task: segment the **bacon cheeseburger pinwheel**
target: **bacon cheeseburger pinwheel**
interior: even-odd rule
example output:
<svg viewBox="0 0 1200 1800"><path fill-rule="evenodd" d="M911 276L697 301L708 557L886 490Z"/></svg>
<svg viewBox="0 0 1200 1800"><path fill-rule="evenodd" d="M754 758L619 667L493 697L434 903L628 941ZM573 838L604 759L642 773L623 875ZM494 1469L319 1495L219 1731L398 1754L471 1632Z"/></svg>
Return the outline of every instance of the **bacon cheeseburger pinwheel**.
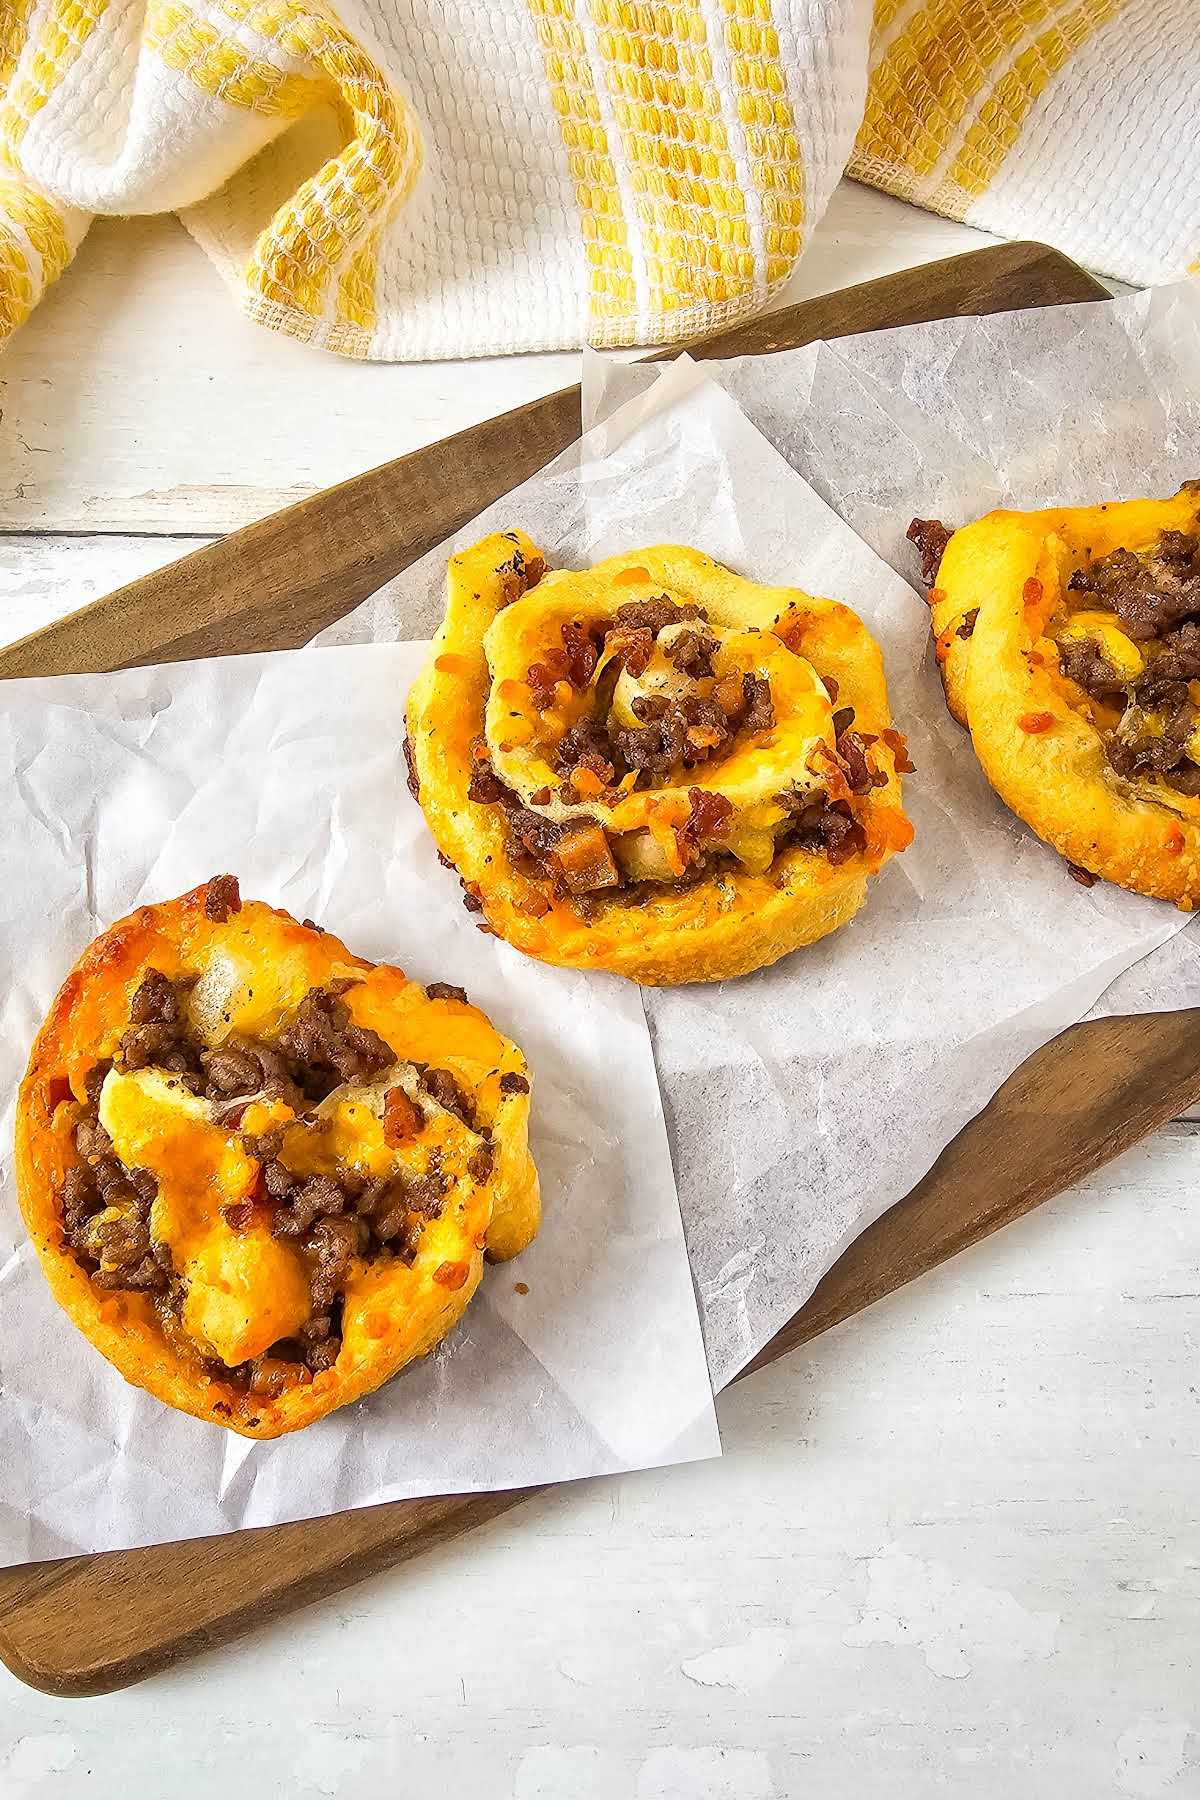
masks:
<svg viewBox="0 0 1200 1800"><path fill-rule="evenodd" d="M915 520L908 533L923 550L938 655L950 711L969 728L976 753L991 784L1013 811L1067 860L1076 879L1088 886L1096 876L1191 910L1200 900L1200 483L1192 482L1167 500L1141 500L1026 513L997 511L951 534L936 521Z"/></svg>
<svg viewBox="0 0 1200 1800"><path fill-rule="evenodd" d="M539 1225L538 1180L527 1146L530 1085L523 1056L452 986L421 987L394 967L359 960L336 938L257 902L241 903L235 880L225 875L168 904L145 907L113 926L86 950L64 984L36 1041L17 1107L16 1159L21 1211L56 1299L123 1377L172 1406L245 1435L268 1439L304 1426L372 1390L436 1345L461 1316L481 1280L484 1256L506 1259L528 1245Z"/></svg>
<svg viewBox="0 0 1200 1800"><path fill-rule="evenodd" d="M545 572L543 556L517 531L493 536L450 560L446 618L407 705L411 780L442 856L460 875L468 903L495 933L533 956L559 965L610 970L654 986L719 979L755 970L843 925L864 903L868 878L912 838L901 804L899 772L910 766L890 720L881 654L859 619L843 604L742 579L693 549L669 545L629 552L581 572Z"/></svg>

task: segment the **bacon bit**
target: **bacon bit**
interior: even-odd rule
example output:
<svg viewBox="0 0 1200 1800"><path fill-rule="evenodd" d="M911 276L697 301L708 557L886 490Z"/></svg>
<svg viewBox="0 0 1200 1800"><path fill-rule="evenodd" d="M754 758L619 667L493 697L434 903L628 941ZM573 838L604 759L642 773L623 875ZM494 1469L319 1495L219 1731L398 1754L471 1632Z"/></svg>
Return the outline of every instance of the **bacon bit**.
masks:
<svg viewBox="0 0 1200 1800"><path fill-rule="evenodd" d="M956 634L959 639L969 640L973 634L978 615L979 608L972 608L965 612L958 626Z"/></svg>
<svg viewBox="0 0 1200 1800"><path fill-rule="evenodd" d="M1041 734L1052 728L1055 722L1054 715L1049 712L1042 711L1026 713L1020 716L1018 723L1020 729L1029 734Z"/></svg>
<svg viewBox="0 0 1200 1800"><path fill-rule="evenodd" d="M694 748L712 748L725 741L725 732L718 733L709 728L694 726L687 729L686 736L688 741Z"/></svg>
<svg viewBox="0 0 1200 1800"><path fill-rule="evenodd" d="M1067 861L1066 866L1071 879L1080 885L1087 888L1093 887L1096 883L1098 877L1075 863Z"/></svg>
<svg viewBox="0 0 1200 1800"><path fill-rule="evenodd" d="M1177 826L1170 828L1165 841L1164 847L1169 854L1176 855L1181 854L1185 847L1185 839L1181 829Z"/></svg>
<svg viewBox="0 0 1200 1800"><path fill-rule="evenodd" d="M471 667L470 662L464 657L449 652L438 656L435 660L435 669L442 673L449 674L460 674L468 672Z"/></svg>
<svg viewBox="0 0 1200 1800"><path fill-rule="evenodd" d="M467 1280L470 1272L469 1265L462 1262L443 1262L435 1271L433 1277L434 1282L452 1290L460 1289Z"/></svg>
<svg viewBox="0 0 1200 1800"><path fill-rule="evenodd" d="M596 771L586 767L578 767L571 776L571 784L580 798L595 798L604 792L612 778L614 772L609 764L604 764L608 771L607 779L602 778Z"/></svg>
<svg viewBox="0 0 1200 1800"><path fill-rule="evenodd" d="M48 1109L53 1112L62 1104L74 1097L69 1077L65 1075L56 1075L49 1079L46 1089L46 1101Z"/></svg>
<svg viewBox="0 0 1200 1800"><path fill-rule="evenodd" d="M730 674L720 679L713 690L712 697L729 719L740 717L745 710L745 698L741 674Z"/></svg>
<svg viewBox="0 0 1200 1800"><path fill-rule="evenodd" d="M222 1217L231 1230L239 1234L247 1230L253 1218L254 1208L250 1201L243 1201L225 1206L220 1209Z"/></svg>
<svg viewBox="0 0 1200 1800"><path fill-rule="evenodd" d="M523 1296L528 1295L530 1290L526 1283L519 1281L514 1284L514 1292Z"/></svg>
<svg viewBox="0 0 1200 1800"><path fill-rule="evenodd" d="M379 1312L370 1312L364 1320L364 1329L367 1336L376 1341L381 1340L389 1334L390 1322L386 1314Z"/></svg>
<svg viewBox="0 0 1200 1800"><path fill-rule="evenodd" d="M650 581L651 577L649 571L638 564L620 572L613 579L613 586L629 586Z"/></svg>
<svg viewBox="0 0 1200 1800"><path fill-rule="evenodd" d="M956 630L956 623L952 622L936 637L935 648L936 662L941 665L946 662Z"/></svg>
<svg viewBox="0 0 1200 1800"><path fill-rule="evenodd" d="M690 812L678 834L678 840L689 860L700 854L704 844L726 837L734 812L733 804L726 796L693 787L688 790Z"/></svg>
<svg viewBox="0 0 1200 1800"><path fill-rule="evenodd" d="M551 790L549 786L542 786L533 792L530 797L530 805L535 806L544 806L550 803L551 797Z"/></svg>
<svg viewBox="0 0 1200 1800"><path fill-rule="evenodd" d="M552 854L554 865L561 873L568 889L572 894L589 892L618 885L619 876L604 830L596 825L582 825L569 832L560 839Z"/></svg>
<svg viewBox="0 0 1200 1800"><path fill-rule="evenodd" d="M422 1115L400 1086L396 1086L387 1091L384 1102L383 1133L385 1143L392 1148L398 1147L418 1134L422 1123Z"/></svg>
<svg viewBox="0 0 1200 1800"><path fill-rule="evenodd" d="M561 635L567 660L566 675L571 684L578 689L586 688L591 680L599 658L599 642L582 620L569 620L561 628Z"/></svg>
<svg viewBox="0 0 1200 1800"><path fill-rule="evenodd" d="M1026 606L1033 607L1039 604L1042 600L1044 591L1042 582L1036 577L1030 577L1024 582L1023 593L1023 599Z"/></svg>
<svg viewBox="0 0 1200 1800"><path fill-rule="evenodd" d="M809 772L819 776L825 783L830 803L851 800L852 791L847 780L845 771L839 758L823 743L819 743L812 751L806 761L806 766Z"/></svg>
<svg viewBox="0 0 1200 1800"><path fill-rule="evenodd" d="M544 660L532 664L527 671L525 679L534 708L539 712L546 712L553 703L555 686L566 672L568 661L565 651L552 649L545 653Z"/></svg>
<svg viewBox="0 0 1200 1800"><path fill-rule="evenodd" d="M910 759L905 738L901 732L892 728L886 728L880 735L883 742L892 752L896 773L903 774L915 772L915 766Z"/></svg>
<svg viewBox="0 0 1200 1800"><path fill-rule="evenodd" d="M926 597L927 603L931 609L944 603L947 597L947 591L935 586L929 589Z"/></svg>

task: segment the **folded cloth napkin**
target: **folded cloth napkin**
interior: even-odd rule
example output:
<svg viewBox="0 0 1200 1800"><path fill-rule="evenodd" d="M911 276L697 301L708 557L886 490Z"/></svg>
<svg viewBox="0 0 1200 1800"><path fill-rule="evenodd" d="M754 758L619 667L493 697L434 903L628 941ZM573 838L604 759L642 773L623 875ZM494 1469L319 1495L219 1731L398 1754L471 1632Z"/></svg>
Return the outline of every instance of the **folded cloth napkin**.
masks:
<svg viewBox="0 0 1200 1800"><path fill-rule="evenodd" d="M681 339L758 308L789 275L842 170L987 230L1044 237L1103 271L1135 282L1166 279L1200 262L1200 43L1193 0L875 0L709 0L340 0L336 13L326 0L0 0L0 338L16 327L67 264L94 215L178 211L253 320L350 356L399 359Z"/></svg>

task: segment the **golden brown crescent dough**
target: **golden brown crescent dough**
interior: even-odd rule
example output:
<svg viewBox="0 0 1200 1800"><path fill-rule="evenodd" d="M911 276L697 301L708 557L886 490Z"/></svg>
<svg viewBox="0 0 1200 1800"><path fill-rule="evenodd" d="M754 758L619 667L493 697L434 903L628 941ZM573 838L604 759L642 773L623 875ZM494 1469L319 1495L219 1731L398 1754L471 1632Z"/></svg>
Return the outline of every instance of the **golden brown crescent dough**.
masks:
<svg viewBox="0 0 1200 1800"><path fill-rule="evenodd" d="M241 902L235 879L224 875L169 903L144 907L111 927L85 951L65 981L35 1042L17 1108L16 1161L21 1211L55 1297L80 1329L125 1378L170 1405L250 1437L271 1438L304 1426L375 1389L439 1342L461 1316L481 1280L484 1256L510 1258L535 1236L539 1221L538 1179L528 1150L529 1076L522 1056L455 987L422 987L397 968L355 958L337 938L258 902Z"/></svg>
<svg viewBox="0 0 1200 1800"><path fill-rule="evenodd" d="M930 593L932 623L949 709L966 726L988 779L1012 810L1067 859L1079 879L1097 876L1190 910L1200 897L1200 484L1192 482L1168 500L1145 499L1027 513L997 511L949 535ZM929 522L914 522L911 535L929 531Z"/></svg>
<svg viewBox="0 0 1200 1800"><path fill-rule="evenodd" d="M523 532L491 536L449 561L446 617L407 704L411 781L443 858L452 864L487 928L529 954L559 965L614 971L651 986L717 980L757 969L843 925L865 902L868 879L913 835L901 807L899 771L908 766L902 737L892 730L881 653L857 615L837 602L745 580L694 549L666 544L613 557L587 570L546 572L543 555Z"/></svg>

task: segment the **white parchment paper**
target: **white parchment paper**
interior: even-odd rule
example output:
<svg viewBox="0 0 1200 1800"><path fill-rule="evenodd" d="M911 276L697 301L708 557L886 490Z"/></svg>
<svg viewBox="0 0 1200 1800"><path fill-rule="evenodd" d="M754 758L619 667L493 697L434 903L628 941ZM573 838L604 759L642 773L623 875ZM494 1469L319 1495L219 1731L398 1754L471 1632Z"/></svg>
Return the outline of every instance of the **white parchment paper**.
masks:
<svg viewBox="0 0 1200 1800"><path fill-rule="evenodd" d="M549 970L480 935L439 868L422 817L404 787L399 702L424 655L419 643L383 648L234 658L112 675L6 683L0 733L6 780L0 790L0 1086L4 1143L11 1146L14 1096L33 1035L71 962L98 931L144 900L170 897L227 868L241 875L243 893L318 919L368 957L396 961L418 979L456 981L527 1052L533 1079L532 1144L543 1184L544 1220L539 1239L514 1263L490 1267L459 1328L434 1353L368 1399L276 1443L254 1443L177 1413L123 1382L54 1303L19 1220L8 1152L0 1192L0 1563L208 1534L419 1494L519 1486L718 1454L719 1443L650 1047L636 990L620 982Z"/></svg>
<svg viewBox="0 0 1200 1800"><path fill-rule="evenodd" d="M607 369L608 400L632 396L547 469L463 529L455 547L493 529L523 525L561 566L665 540L692 543L749 576L843 598L865 618L885 652L894 715L906 733L918 772L904 783L917 841L874 882L865 911L831 938L747 979L716 985L644 993L714 1386L727 1382L792 1314L847 1243L927 1171L940 1150L1032 1050L1085 1013L1115 977L1181 929L1179 912L1102 885L1086 891L1068 880L1062 862L1021 826L992 793L947 712L928 654L928 610L909 585L804 481L704 370L683 360L656 371ZM409 570L322 639L389 638L427 628L441 616L445 550ZM767 380L779 357L754 366L778 434L812 388L801 376ZM872 445L873 467L891 470L886 442Z"/></svg>

